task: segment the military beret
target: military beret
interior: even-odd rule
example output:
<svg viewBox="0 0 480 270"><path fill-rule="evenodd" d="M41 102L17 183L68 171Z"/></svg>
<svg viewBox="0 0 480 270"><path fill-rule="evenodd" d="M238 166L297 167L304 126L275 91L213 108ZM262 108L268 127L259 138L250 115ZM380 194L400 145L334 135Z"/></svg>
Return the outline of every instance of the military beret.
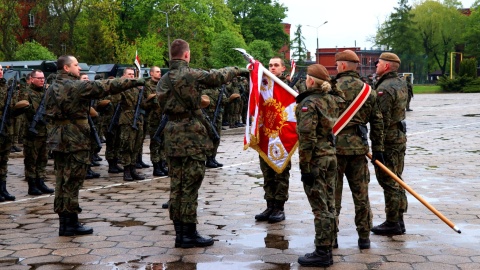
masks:
<svg viewBox="0 0 480 270"><path fill-rule="evenodd" d="M400 64L401 62L400 58L395 54L394 53L386 52L385 52L380 55L379 59L381 59L385 61L396 62Z"/></svg>
<svg viewBox="0 0 480 270"><path fill-rule="evenodd" d="M153 93L149 95L148 96L146 100L147 102L154 98L155 96L156 98L156 94L154 93Z"/></svg>
<svg viewBox="0 0 480 270"><path fill-rule="evenodd" d="M352 62L359 63L360 61L357 55L354 51L350 50L346 50L336 53L335 57L335 61L347 61Z"/></svg>
<svg viewBox="0 0 480 270"><path fill-rule="evenodd" d="M18 102L17 102L14 107L14 109L20 109L28 107L30 105L28 101L26 100L22 100Z"/></svg>
<svg viewBox="0 0 480 270"><path fill-rule="evenodd" d="M97 107L104 107L111 103L111 101L109 100L102 100L97 103Z"/></svg>
<svg viewBox="0 0 480 270"><path fill-rule="evenodd" d="M234 101L232 100L236 99L240 97L240 94L237 93L233 93L229 98L229 102Z"/></svg>
<svg viewBox="0 0 480 270"><path fill-rule="evenodd" d="M201 101L200 106L202 109L208 107L210 104L210 98L206 95L202 95L201 97Z"/></svg>
<svg viewBox="0 0 480 270"><path fill-rule="evenodd" d="M307 67L307 74L312 77L322 80L326 81L330 81L330 77L327 70L323 65L319 64L314 64Z"/></svg>
<svg viewBox="0 0 480 270"><path fill-rule="evenodd" d="M90 117L96 117L98 116L98 112L92 107L90 107L89 113Z"/></svg>

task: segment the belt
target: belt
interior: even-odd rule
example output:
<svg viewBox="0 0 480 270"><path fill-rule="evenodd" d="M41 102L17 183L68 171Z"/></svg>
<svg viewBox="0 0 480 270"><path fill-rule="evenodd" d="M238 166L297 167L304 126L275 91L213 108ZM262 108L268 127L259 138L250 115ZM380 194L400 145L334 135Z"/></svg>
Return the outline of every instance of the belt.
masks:
<svg viewBox="0 0 480 270"><path fill-rule="evenodd" d="M78 124L88 124L88 119L71 119L73 120L68 119L65 119L61 120L56 120L55 119L54 124L59 125Z"/></svg>
<svg viewBox="0 0 480 270"><path fill-rule="evenodd" d="M185 112L185 113L176 114L168 115L168 119L169 121L173 121L189 118L193 115L189 112Z"/></svg>

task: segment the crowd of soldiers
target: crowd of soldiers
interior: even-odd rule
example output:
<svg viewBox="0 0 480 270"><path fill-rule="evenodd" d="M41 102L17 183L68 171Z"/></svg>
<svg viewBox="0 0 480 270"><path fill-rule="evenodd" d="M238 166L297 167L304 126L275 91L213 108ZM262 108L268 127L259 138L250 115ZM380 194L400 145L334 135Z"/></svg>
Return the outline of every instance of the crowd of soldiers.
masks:
<svg viewBox="0 0 480 270"><path fill-rule="evenodd" d="M214 243L212 238L201 236L196 229L197 220L198 192L205 175L205 167L223 167L216 159L222 126L228 123L230 128L241 127L245 121L249 87L247 82L248 70L232 67L209 71L190 69L190 47L186 41L177 38L171 45L170 71L162 76L159 67L151 67L149 78L135 78L135 68L126 68L121 78L90 81L81 74L76 57L62 55L57 61L58 72L47 81L42 71L34 69L23 91L15 82L6 82L0 66L0 103L2 122L0 133L0 201L16 199L6 189L7 164L13 141L14 119L23 119L22 135L25 155L25 176L29 186L28 194L35 195L54 192L45 183L45 169L49 149L54 160L55 180L54 210L59 216L59 236L92 234L94 230L78 222L78 214L82 212L79 202L78 193L86 177L97 177L91 168L98 161L103 135L106 146L105 156L109 165L108 173L122 173L125 181L141 180L145 178L136 169L150 167L142 161L143 144L148 132L150 139L150 154L154 176L169 176L171 188L168 208L175 230L175 247L185 248L210 246ZM394 53L383 53L376 64L378 79L363 104L337 136L333 136L333 127L336 120L366 88L357 71L359 59L355 52L348 50L336 54L338 76L332 79L324 66L317 64L308 67L305 78L292 83L284 74L286 69L283 59L274 56L269 63L270 72L286 83L291 84L298 93L295 112L299 145L301 180L314 216L316 250L298 258L298 262L305 266L328 266L333 264L332 249L338 247L337 237L344 175L348 180L355 206L355 222L360 250L370 248L369 232L381 235L398 235L406 232L403 217L408 205L404 189L386 173L375 166L376 177L384 190L386 221L374 227L368 194L370 177L366 155L369 151L368 135L372 143L372 162L379 161L401 178L406 147L406 133L405 116L408 92L407 83L398 76L400 60ZM280 222L285 220L284 206L287 201L291 164L281 173L277 173L260 156L260 165L264 178L264 187L267 209L255 216L256 221ZM371 131L366 128L369 122Z"/></svg>

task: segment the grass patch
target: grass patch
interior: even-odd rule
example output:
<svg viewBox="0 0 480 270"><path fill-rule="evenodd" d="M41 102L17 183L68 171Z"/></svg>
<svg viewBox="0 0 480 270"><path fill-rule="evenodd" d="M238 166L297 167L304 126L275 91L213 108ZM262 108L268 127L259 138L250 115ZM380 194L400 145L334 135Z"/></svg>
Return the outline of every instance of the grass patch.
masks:
<svg viewBox="0 0 480 270"><path fill-rule="evenodd" d="M442 93L440 86L431 84L427 85L414 85L413 90L414 94L421 94L438 93Z"/></svg>

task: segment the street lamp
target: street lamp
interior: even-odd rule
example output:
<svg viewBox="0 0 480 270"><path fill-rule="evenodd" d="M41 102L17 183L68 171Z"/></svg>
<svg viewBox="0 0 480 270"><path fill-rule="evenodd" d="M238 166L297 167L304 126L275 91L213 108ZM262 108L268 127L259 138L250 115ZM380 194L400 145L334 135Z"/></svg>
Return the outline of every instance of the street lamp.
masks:
<svg viewBox="0 0 480 270"><path fill-rule="evenodd" d="M329 22L327 21L325 21L325 22L318 26L307 25L305 26L311 27L316 29L317 33L317 41L316 39L317 43L316 52L316 56L318 59L317 55L317 53L319 46L318 30L319 28Z"/></svg>
<svg viewBox="0 0 480 270"><path fill-rule="evenodd" d="M179 6L178 2L177 4L174 5L170 10L166 12L161 10L159 10L160 12L165 14L166 16L166 24L167 30L168 46L169 56L169 60L171 59L170 42L169 26L168 19L168 14L171 12L175 11Z"/></svg>

